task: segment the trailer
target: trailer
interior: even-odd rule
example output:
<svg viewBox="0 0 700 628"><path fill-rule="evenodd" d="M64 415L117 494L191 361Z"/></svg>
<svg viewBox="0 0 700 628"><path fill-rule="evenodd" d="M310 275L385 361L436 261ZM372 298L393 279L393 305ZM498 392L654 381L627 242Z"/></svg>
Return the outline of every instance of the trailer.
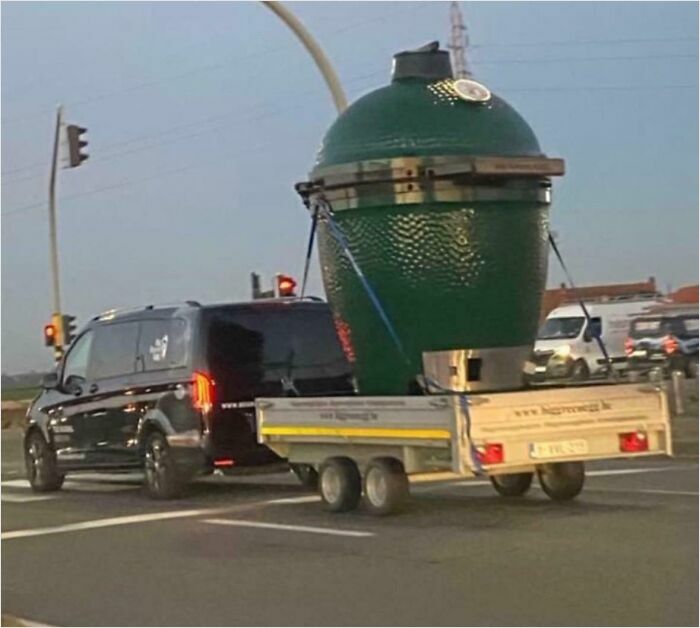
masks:
<svg viewBox="0 0 700 628"><path fill-rule="evenodd" d="M263 398L256 400L257 439L294 465L307 465L312 477L317 473L318 492L326 508L337 512L354 510L363 495L366 507L372 514L383 515L399 510L409 495L410 477L419 474L433 478L488 476L499 495L521 496L529 489L535 474L544 492L553 500L574 499L583 488L586 461L673 454L667 396L659 386L648 384L605 384L480 394L442 394L415 396L373 396L310 398Z"/></svg>

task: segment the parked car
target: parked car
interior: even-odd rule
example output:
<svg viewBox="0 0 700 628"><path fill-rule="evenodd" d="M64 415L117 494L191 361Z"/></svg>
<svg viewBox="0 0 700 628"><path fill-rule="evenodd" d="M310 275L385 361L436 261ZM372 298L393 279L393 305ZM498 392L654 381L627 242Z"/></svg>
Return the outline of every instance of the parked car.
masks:
<svg viewBox="0 0 700 628"><path fill-rule="evenodd" d="M534 372L532 379L537 380L569 378L575 380L585 380L592 376L605 375L608 369L604 355L595 336L600 337L616 370L624 370L628 364L624 346L631 318L638 316L659 303L657 298L629 299L590 302L584 303L591 319L588 325L580 303L561 306L551 311L538 332L533 354Z"/></svg>
<svg viewBox="0 0 700 628"><path fill-rule="evenodd" d="M628 337L625 344L630 372L647 373L654 368L660 368L666 372L677 370L684 372L689 377L698 377L698 307L680 308L676 307L634 319L631 323Z"/></svg>
<svg viewBox="0 0 700 628"><path fill-rule="evenodd" d="M73 471L116 471L144 468L146 488L153 498L176 497L190 478L212 469L259 465L281 460L271 450L257 443L254 404L255 397L348 395L354 392L351 368L342 351L328 305L317 300L279 299L237 304L200 305L194 302L173 306L151 306L129 311L111 311L94 318L75 339L56 371L45 378L42 391L27 412L24 440L26 467L31 487L38 492L60 489L65 475ZM312 484L316 477L311 469L295 468L302 480Z"/></svg>

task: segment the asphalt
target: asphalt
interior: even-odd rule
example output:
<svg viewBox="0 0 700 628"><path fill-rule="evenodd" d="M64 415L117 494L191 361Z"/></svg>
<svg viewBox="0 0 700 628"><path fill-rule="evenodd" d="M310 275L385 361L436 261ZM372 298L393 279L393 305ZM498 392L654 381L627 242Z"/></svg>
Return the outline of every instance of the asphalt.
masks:
<svg viewBox="0 0 700 628"><path fill-rule="evenodd" d="M18 431L2 432L2 612L50 625L104 626L199 625L615 625L698 625L698 458L627 460L590 465L585 491L577 501L564 505L551 502L535 487L525 499L498 498L484 481L415 484L407 512L379 520L362 511L339 516L324 512L312 494L300 488L289 473L237 478L214 477L197 483L186 498L172 502L152 502L142 494L139 476L75 476L62 491L39 500L23 485Z"/></svg>

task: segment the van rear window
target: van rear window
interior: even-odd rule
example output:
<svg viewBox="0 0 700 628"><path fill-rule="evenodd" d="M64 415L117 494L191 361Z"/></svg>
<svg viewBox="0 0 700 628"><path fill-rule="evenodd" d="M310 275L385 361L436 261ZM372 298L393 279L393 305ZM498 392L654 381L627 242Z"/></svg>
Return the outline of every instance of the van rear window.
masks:
<svg viewBox="0 0 700 628"><path fill-rule="evenodd" d="M275 370L297 372L301 369L311 368L322 371L327 369L329 373L336 373L340 370L349 369L337 337L330 312L321 308L290 308L248 309L223 307L211 310L207 313L207 354L209 366L213 372Z"/></svg>

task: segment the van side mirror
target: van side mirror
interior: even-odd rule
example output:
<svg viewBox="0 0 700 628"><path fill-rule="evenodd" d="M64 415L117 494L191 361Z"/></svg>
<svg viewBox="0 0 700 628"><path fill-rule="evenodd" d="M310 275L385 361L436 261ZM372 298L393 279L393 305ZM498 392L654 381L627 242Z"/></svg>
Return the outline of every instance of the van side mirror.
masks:
<svg viewBox="0 0 700 628"><path fill-rule="evenodd" d="M590 327L587 327L584 331L583 337L583 341L587 343L589 343L592 341L593 337Z"/></svg>
<svg viewBox="0 0 700 628"><path fill-rule="evenodd" d="M57 372L52 372L44 375L41 381L41 388L48 390L57 389L59 382L59 378Z"/></svg>
<svg viewBox="0 0 700 628"><path fill-rule="evenodd" d="M67 393L72 394L78 396L82 394L82 387L86 380L82 377L77 375L69 375L65 381L63 387Z"/></svg>

